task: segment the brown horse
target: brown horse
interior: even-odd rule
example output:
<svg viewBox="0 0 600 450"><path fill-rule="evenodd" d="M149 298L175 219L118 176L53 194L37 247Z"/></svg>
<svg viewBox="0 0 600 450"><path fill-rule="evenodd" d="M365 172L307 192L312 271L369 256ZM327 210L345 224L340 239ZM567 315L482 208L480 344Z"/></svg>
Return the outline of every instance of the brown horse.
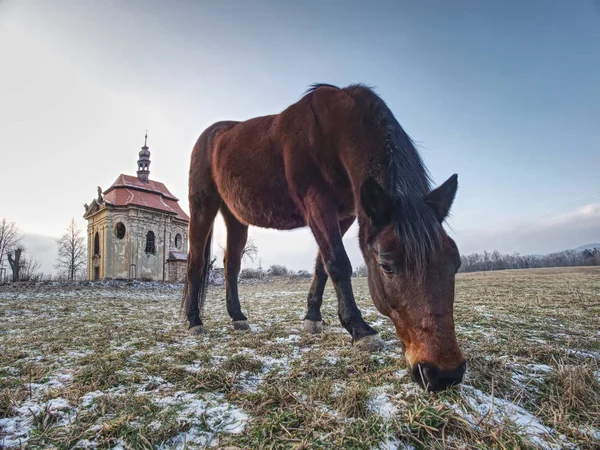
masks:
<svg viewBox="0 0 600 450"><path fill-rule="evenodd" d="M325 285L329 276L337 293L339 320L358 346L367 350L380 350L384 345L375 330L364 321L354 299L351 283L352 268L342 242L343 235L358 216L360 246L368 268L368 280L371 296L377 309L392 320L405 349L405 354L415 380L428 390L439 390L462 381L466 364L456 340L453 316L455 274L461 264L457 247L442 227L457 191L457 176L453 175L442 186L432 190L426 169L412 142L381 98L364 85L353 85L342 89L322 84L310 88L303 98L279 114L256 118L243 122L219 122L204 130L192 152L189 183L190 221L190 249L183 306L193 334L205 331L200 316L206 292L213 222L220 209L227 227L227 243L224 261L226 284L226 305L235 329L249 329L247 318L241 311L237 281L249 225L285 230L309 226L319 247L304 325L306 331L316 333L322 330L321 305Z"/></svg>

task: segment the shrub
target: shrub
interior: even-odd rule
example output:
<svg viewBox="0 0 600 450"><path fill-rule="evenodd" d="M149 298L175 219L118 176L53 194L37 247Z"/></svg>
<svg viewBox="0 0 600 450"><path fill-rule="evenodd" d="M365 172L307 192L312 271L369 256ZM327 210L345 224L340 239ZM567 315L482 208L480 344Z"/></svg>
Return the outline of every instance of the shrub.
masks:
<svg viewBox="0 0 600 450"><path fill-rule="evenodd" d="M241 279L260 279L264 278L264 271L260 268L256 269L250 268L246 268L241 271L240 276Z"/></svg>
<svg viewBox="0 0 600 450"><path fill-rule="evenodd" d="M297 278L310 278L313 276L308 271L304 270L299 270L292 275L291 273L290 276L290 277Z"/></svg>
<svg viewBox="0 0 600 450"><path fill-rule="evenodd" d="M358 277L366 277L368 274L367 266L365 264L361 264L354 270L353 275L353 276Z"/></svg>
<svg viewBox="0 0 600 450"><path fill-rule="evenodd" d="M284 276L288 275L288 270L285 266L281 265L272 265L268 270L268 274L272 276Z"/></svg>

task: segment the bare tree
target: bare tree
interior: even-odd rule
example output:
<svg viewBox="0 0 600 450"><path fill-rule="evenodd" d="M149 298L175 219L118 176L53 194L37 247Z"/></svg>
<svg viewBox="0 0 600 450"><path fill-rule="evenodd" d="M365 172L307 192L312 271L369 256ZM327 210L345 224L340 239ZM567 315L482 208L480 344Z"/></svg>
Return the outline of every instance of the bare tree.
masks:
<svg viewBox="0 0 600 450"><path fill-rule="evenodd" d="M83 272L86 266L87 255L87 251L81 229L77 225L73 217L66 231L60 239L57 239L58 252L56 268L65 274L67 278L72 281L76 279L79 274Z"/></svg>
<svg viewBox="0 0 600 450"><path fill-rule="evenodd" d="M13 251L19 244L21 239L18 233L18 228L14 222L10 222L4 217L0 222L0 267L2 267L4 258L8 253Z"/></svg>
<svg viewBox="0 0 600 450"><path fill-rule="evenodd" d="M37 280L42 276L38 272L41 266L41 262L33 255L29 255L28 257L21 257L20 262L19 281L24 281Z"/></svg>
<svg viewBox="0 0 600 450"><path fill-rule="evenodd" d="M217 258L214 258L210 261L209 266L209 271L212 271L214 267L214 263L216 262Z"/></svg>
<svg viewBox="0 0 600 450"><path fill-rule="evenodd" d="M247 241L246 245L242 253L242 259L246 257L250 259L253 263L254 262L254 258L257 257L258 253L258 248L253 239L250 237Z"/></svg>
<svg viewBox="0 0 600 450"><path fill-rule="evenodd" d="M20 272L22 265L21 260L21 256L24 249L19 247L8 253L8 260L13 274L12 279L13 282L16 282L20 280Z"/></svg>
<svg viewBox="0 0 600 450"><path fill-rule="evenodd" d="M258 256L258 248L253 239L250 236L247 240L246 246L244 248L241 255L242 259L248 257L253 263L255 258ZM226 250L223 246L219 245L220 249L220 254L224 257Z"/></svg>

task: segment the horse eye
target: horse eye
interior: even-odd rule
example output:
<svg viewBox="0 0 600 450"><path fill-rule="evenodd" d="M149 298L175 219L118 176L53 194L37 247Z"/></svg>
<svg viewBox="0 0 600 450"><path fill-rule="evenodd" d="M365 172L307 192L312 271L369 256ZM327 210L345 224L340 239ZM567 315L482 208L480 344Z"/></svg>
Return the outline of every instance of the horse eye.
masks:
<svg viewBox="0 0 600 450"><path fill-rule="evenodd" d="M381 269L384 273L388 275L392 275L394 272L392 266L388 264L380 264Z"/></svg>

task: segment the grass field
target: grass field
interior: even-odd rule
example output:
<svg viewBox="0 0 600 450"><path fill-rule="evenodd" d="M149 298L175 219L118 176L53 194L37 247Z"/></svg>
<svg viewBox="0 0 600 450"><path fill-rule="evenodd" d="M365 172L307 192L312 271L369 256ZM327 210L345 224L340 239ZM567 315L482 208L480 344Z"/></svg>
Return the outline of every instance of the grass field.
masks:
<svg viewBox="0 0 600 450"><path fill-rule="evenodd" d="M338 323L333 289L327 287L324 304L325 333L317 336L303 335L301 329L309 280L275 279L265 283L242 283L239 291L253 331L234 333L225 310L223 286L210 287L205 320L209 333L199 337L187 335L179 316L180 287L150 283L82 283L71 286L51 284L0 287L0 447L115 448L347 448L351 449L440 448L600 448L600 268L574 269L546 269L467 274L458 276L455 315L459 342L470 364L464 385L435 395L421 391L411 380L390 320L378 314L370 302L366 279L354 279L356 297L367 320L378 330L388 346L379 354L365 354L351 347L350 338Z"/></svg>

